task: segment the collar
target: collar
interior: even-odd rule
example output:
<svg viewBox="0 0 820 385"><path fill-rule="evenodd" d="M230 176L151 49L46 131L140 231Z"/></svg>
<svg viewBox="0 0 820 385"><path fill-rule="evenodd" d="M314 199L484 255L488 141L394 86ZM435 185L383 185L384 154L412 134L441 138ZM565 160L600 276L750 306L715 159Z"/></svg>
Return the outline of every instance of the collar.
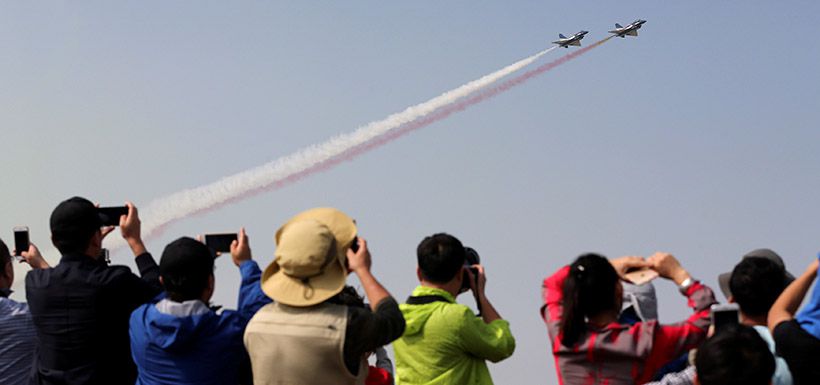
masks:
<svg viewBox="0 0 820 385"><path fill-rule="evenodd" d="M444 298L451 303L455 303L455 299L453 295L446 291L441 289L424 286L419 286L412 292L412 296L440 296Z"/></svg>
<svg viewBox="0 0 820 385"><path fill-rule="evenodd" d="M0 297L4 298L8 298L11 294L13 291L9 288L4 288L0 289Z"/></svg>
<svg viewBox="0 0 820 385"><path fill-rule="evenodd" d="M178 317L183 317L200 315L208 313L211 311L205 303L200 300L192 300L181 302L176 302L166 298L162 300L155 305L157 310L161 313Z"/></svg>
<svg viewBox="0 0 820 385"><path fill-rule="evenodd" d="M96 259L85 254L81 253L68 253L70 254L65 254L60 258L60 263L67 262L74 262L89 263L93 265L108 266L102 258Z"/></svg>

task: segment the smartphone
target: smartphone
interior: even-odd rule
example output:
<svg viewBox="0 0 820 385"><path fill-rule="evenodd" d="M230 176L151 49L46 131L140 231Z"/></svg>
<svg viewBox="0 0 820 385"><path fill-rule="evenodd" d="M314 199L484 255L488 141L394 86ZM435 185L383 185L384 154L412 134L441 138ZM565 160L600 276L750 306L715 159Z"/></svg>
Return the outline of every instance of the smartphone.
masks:
<svg viewBox="0 0 820 385"><path fill-rule="evenodd" d="M215 252L230 252L230 247L233 241L238 240L238 235L235 233L225 233L221 234L208 234L204 235L204 242L209 248Z"/></svg>
<svg viewBox="0 0 820 385"><path fill-rule="evenodd" d="M15 256L18 260L22 260L22 252L28 251L30 243L29 232L29 228L25 226L18 226L13 228L14 233L15 249Z"/></svg>
<svg viewBox="0 0 820 385"><path fill-rule="evenodd" d="M711 306L711 319L716 333L728 326L740 324L739 305L732 303L730 304L716 304Z"/></svg>
<svg viewBox="0 0 820 385"><path fill-rule="evenodd" d="M120 217L124 215L128 215L128 206L117 206L115 207L102 207L98 208L98 214L102 223L102 226L119 226L120 221Z"/></svg>
<svg viewBox="0 0 820 385"><path fill-rule="evenodd" d="M351 244L350 249L355 253L357 252L359 248L358 242L358 238L359 237L355 236Z"/></svg>
<svg viewBox="0 0 820 385"><path fill-rule="evenodd" d="M631 271L624 274L624 279L636 285L642 285L647 283L660 276L656 271L649 268L644 268Z"/></svg>

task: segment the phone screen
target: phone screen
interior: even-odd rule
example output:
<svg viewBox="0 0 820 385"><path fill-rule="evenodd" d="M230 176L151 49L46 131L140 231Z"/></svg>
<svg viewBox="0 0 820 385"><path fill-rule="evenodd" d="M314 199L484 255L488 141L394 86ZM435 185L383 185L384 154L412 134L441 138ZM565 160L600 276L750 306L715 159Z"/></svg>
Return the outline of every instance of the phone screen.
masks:
<svg viewBox="0 0 820 385"><path fill-rule="evenodd" d="M15 256L21 256L23 251L28 251L30 242L29 237L29 231L27 227L19 227L14 229L15 250L16 250Z"/></svg>
<svg viewBox="0 0 820 385"><path fill-rule="evenodd" d="M231 233L229 234L207 234L204 236L205 244L215 252L230 252L230 246L234 240L238 240L238 237L236 233Z"/></svg>
<svg viewBox="0 0 820 385"><path fill-rule="evenodd" d="M102 207L98 208L98 214L103 226L119 226L120 220L121 215L128 215L128 206L117 206L115 207Z"/></svg>

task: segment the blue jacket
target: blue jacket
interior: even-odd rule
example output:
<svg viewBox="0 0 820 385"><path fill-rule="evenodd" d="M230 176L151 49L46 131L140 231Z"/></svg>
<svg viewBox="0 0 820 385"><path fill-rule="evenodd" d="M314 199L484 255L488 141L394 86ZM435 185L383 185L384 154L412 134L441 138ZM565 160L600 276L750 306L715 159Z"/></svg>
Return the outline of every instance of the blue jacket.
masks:
<svg viewBox="0 0 820 385"><path fill-rule="evenodd" d="M132 355L138 369L137 385L159 384L171 385L194 384L217 384L221 385L236 384L240 375L239 367L247 356L243 343L243 333L248 322L258 309L272 301L261 291L260 280L261 272L255 261L246 261L240 267L242 279L239 295L237 311L225 310L218 314L212 310L200 311L192 315L179 316L164 313L158 310L157 302L162 296L156 298L154 302L142 305L133 312L130 319L130 335Z"/></svg>

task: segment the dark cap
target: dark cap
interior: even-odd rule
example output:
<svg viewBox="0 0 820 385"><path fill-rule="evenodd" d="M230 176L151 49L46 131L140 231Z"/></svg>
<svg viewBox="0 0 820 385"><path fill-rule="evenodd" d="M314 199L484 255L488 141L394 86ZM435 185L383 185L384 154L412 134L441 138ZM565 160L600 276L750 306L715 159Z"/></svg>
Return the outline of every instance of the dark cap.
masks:
<svg viewBox="0 0 820 385"><path fill-rule="evenodd" d="M213 274L214 260L213 255L208 247L200 242L188 237L182 237L168 244L163 251L159 267L166 291L177 294L185 300L198 298L202 291L207 286L208 278Z"/></svg>
<svg viewBox="0 0 820 385"><path fill-rule="evenodd" d="M753 250L745 254L742 258L764 258L770 260L783 269L786 278L788 284L796 278L785 269L785 265L781 257L771 249L763 248ZM730 286L731 272L727 272L719 275L718 280L721 290L726 298L732 295L731 293Z"/></svg>
<svg viewBox="0 0 820 385"><path fill-rule="evenodd" d="M97 209L92 202L84 198L78 197L74 197L60 203L53 211L50 218L50 226L53 240L60 251L64 253L67 251L80 251L84 249L95 232L99 230L102 224Z"/></svg>

